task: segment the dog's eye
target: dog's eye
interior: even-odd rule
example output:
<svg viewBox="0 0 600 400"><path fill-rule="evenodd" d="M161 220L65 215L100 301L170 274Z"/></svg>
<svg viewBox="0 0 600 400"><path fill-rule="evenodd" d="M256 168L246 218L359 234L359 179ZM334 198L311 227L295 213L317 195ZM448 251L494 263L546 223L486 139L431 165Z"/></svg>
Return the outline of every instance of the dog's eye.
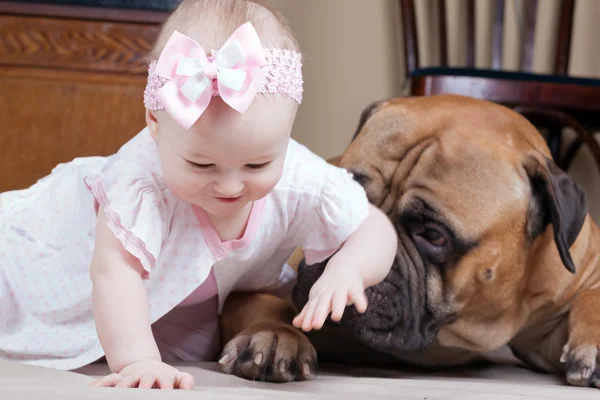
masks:
<svg viewBox="0 0 600 400"><path fill-rule="evenodd" d="M435 264L440 265L447 263L452 256L453 248L451 240L446 232L440 227L433 223L421 223L423 222L414 224L409 228L414 239L414 242L419 252Z"/></svg>
<svg viewBox="0 0 600 400"><path fill-rule="evenodd" d="M355 172L351 171L353 179L360 184L360 185L364 187L370 180L370 178L364 174L363 173Z"/></svg>
<svg viewBox="0 0 600 400"><path fill-rule="evenodd" d="M438 230L427 228L425 228L422 233L419 234L419 235L433 245L438 246L444 246L447 242L445 237Z"/></svg>
<svg viewBox="0 0 600 400"><path fill-rule="evenodd" d="M418 224L412 226L412 233L419 238L434 246L439 247L444 247L447 243L447 239L444 233L440 229L433 227L428 224Z"/></svg>

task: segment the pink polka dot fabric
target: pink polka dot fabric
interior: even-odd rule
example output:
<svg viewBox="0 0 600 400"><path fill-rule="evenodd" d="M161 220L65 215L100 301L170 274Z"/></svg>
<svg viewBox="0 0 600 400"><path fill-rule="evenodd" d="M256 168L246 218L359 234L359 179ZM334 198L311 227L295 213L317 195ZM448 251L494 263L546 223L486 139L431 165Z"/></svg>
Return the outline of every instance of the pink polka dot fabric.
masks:
<svg viewBox="0 0 600 400"><path fill-rule="evenodd" d="M285 262L296 247L303 247L310 262L321 261L334 252L365 218L368 212L368 203L363 190L346 171L330 165L291 139L282 178L273 191L254 205L250 217L254 226L241 240L221 242L213 228L195 207L176 198L162 180L156 145L146 128L111 157L80 158L58 166L47 176L28 189L0 194L0 358L60 369L76 369L103 357L103 351L96 333L92 310L92 286L89 271L94 245L97 209L101 204L106 211L109 227L127 251L139 259L144 268L144 281L148 296L150 315L162 352L187 361L214 356L218 349L218 317L227 296L232 291L268 291L284 296L294 284L295 275ZM191 307L200 319L177 331L177 326L188 319L174 309ZM186 337L184 348L177 348L179 334Z"/></svg>

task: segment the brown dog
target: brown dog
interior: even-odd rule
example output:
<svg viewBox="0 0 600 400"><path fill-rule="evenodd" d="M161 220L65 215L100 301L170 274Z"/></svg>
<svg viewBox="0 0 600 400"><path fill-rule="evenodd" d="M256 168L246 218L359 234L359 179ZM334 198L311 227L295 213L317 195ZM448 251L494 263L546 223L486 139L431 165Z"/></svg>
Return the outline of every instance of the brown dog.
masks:
<svg viewBox="0 0 600 400"><path fill-rule="evenodd" d="M365 188L371 202L385 211L398 229L399 247L395 265L384 282L368 290L369 308L362 316L349 306L340 324L331 324L310 336L320 355L340 361L381 362L403 361L432 366L461 364L508 344L516 355L531 366L544 371L565 373L569 383L582 386L600 386L599 346L600 340L600 230L587 213L587 198L579 186L555 166L543 138L525 118L502 106L457 96L394 99L377 103L363 111L355 138L339 161ZM249 378L283 381L308 378L313 374L317 356L304 335L288 326L295 311L285 302L272 297L235 295L229 299L223 317L225 339L232 339L224 349L221 370ZM301 265L294 297L296 307L302 307L311 286L324 267Z"/></svg>

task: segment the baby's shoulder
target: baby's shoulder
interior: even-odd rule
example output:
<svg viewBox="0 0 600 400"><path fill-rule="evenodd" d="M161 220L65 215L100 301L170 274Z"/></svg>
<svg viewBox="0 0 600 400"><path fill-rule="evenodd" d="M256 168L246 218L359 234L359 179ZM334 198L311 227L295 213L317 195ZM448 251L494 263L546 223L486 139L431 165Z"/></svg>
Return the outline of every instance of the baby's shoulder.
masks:
<svg viewBox="0 0 600 400"><path fill-rule="evenodd" d="M105 180L121 181L125 185L139 181L145 182L159 192L165 188L159 163L159 156L156 142L151 136L147 128L145 128L126 143L114 154L109 157L101 173Z"/></svg>
<svg viewBox="0 0 600 400"><path fill-rule="evenodd" d="M289 230L294 232L294 238L304 243L307 232L320 232L325 235L331 234L332 227L353 226L342 232L351 232L355 227L355 222L362 220L368 211L368 201L364 189L346 169L333 165L296 142L291 141L283 175L281 180L273 192L275 201L280 205L278 212L270 213L274 215L286 215L289 222Z"/></svg>
<svg viewBox="0 0 600 400"><path fill-rule="evenodd" d="M311 151L305 146L291 139L288 148L282 177L272 192L273 199L277 202L286 203L289 209L314 209L319 203L330 202L332 198L339 198L330 194L332 193L354 192L355 187L359 186L348 172L344 169L331 164L321 157Z"/></svg>
<svg viewBox="0 0 600 400"><path fill-rule="evenodd" d="M277 191L284 193L301 194L308 195L317 193L323 182L324 177L333 166L329 164L322 158L310 150L305 146L290 138L282 176L275 189Z"/></svg>

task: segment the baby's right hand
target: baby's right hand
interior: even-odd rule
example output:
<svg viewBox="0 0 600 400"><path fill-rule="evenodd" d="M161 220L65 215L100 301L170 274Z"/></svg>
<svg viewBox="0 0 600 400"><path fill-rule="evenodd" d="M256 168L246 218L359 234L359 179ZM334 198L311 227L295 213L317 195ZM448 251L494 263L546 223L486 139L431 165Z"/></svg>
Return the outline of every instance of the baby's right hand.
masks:
<svg viewBox="0 0 600 400"><path fill-rule="evenodd" d="M117 374L112 374L99 379L91 384L95 387L143 388L176 389L191 390L194 385L194 378L188 373L184 373L160 361L152 359L147 359L131 364L125 367Z"/></svg>

